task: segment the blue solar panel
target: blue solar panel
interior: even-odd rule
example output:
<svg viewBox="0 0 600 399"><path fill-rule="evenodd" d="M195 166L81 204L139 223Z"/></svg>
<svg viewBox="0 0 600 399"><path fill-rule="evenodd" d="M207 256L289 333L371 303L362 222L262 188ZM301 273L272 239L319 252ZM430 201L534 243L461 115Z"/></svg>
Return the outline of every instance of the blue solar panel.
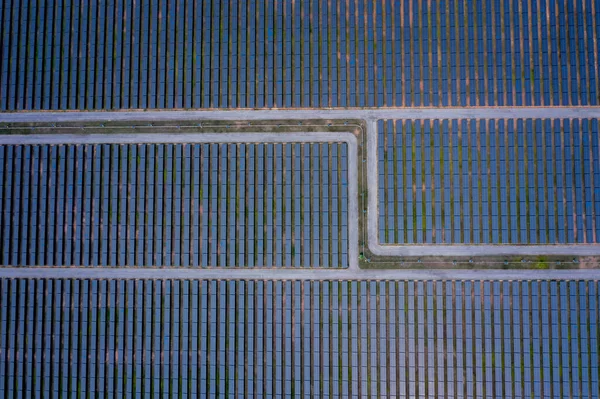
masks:
<svg viewBox="0 0 600 399"><path fill-rule="evenodd" d="M477 244L488 243L497 244L510 243L521 244L596 243L600 225L597 210L600 205L598 194L598 121L590 119L557 120L547 119L505 120L379 120L378 132L379 208L379 233L381 242L408 244L420 243Z"/></svg>
<svg viewBox="0 0 600 399"><path fill-rule="evenodd" d="M539 0L526 4L516 1L479 0L467 6L460 1L425 3L414 0L378 0L374 2L339 0L324 3L307 0L293 2L199 1L194 0L123 2L116 4L91 4L87 9L72 1L53 5L9 0L0 7L0 35L4 44L0 58L0 110L43 109L184 108L360 107L367 106L598 105L598 51L596 39L600 34L600 22L594 0L580 0L566 4Z"/></svg>
<svg viewBox="0 0 600 399"><path fill-rule="evenodd" d="M0 395L9 396L19 391L27 396L57 394L124 395L263 396L290 395L312 397L321 394L350 397L426 397L433 396L514 397L597 396L599 388L598 347L600 340L598 325L599 286L597 281L435 281L293 281L1 279L0 284L0 376Z"/></svg>
<svg viewBox="0 0 600 399"><path fill-rule="evenodd" d="M95 266L213 267L217 266L264 267L344 267L348 265L348 164L346 144L337 143L213 144L190 144L8 145L0 146L0 240L4 249L0 262L4 266L66 266L70 265Z"/></svg>

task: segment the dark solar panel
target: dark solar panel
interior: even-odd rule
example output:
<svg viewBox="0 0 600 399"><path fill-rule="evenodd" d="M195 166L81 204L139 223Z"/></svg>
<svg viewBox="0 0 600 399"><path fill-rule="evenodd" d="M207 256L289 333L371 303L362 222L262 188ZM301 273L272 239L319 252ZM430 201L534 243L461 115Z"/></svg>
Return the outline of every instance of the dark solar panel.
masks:
<svg viewBox="0 0 600 399"><path fill-rule="evenodd" d="M415 243L570 244L597 243L600 232L600 171L598 150L598 119L566 119L464 120L379 120L378 132L379 208L379 233L381 243Z"/></svg>
<svg viewBox="0 0 600 399"><path fill-rule="evenodd" d="M432 2L413 0L247 1L152 0L84 3L76 1L53 2L6 0L0 4L0 110L43 109L192 108L351 107L376 106L593 105L599 104L598 38L600 34L600 7L595 0L551 1L492 0Z"/></svg>
<svg viewBox="0 0 600 399"><path fill-rule="evenodd" d="M228 266L255 267L348 267L348 147L344 143L211 144L156 144L0 145L0 242L3 248L0 264L7 266L45 265L118 266L168 266L203 267Z"/></svg>
<svg viewBox="0 0 600 399"><path fill-rule="evenodd" d="M595 254L600 230L600 164L598 120L581 118L582 105L591 119L600 102L600 2L596 0L447 0L129 0L91 1L1 0L0 5L0 111L47 110L285 108L448 107L448 118L504 106L538 106L538 116L561 109L560 119L517 119L514 108L499 109L508 119L423 119L421 109L383 111L422 119L380 120L372 131L376 111L366 110L348 119L365 117L362 143L347 142L261 142L215 143L23 144L40 132L69 131L95 132L105 141L113 130L122 131L132 114L84 117L114 119L110 126L36 125L25 112L21 124L4 126L8 144L0 145L0 363L0 397L288 397L600 397L600 283L594 270L481 271L438 270L457 267L564 268L564 259L487 256L461 263L424 244L458 245L451 250L476 251L460 244L524 244L546 249L555 244ZM597 257L575 256L573 268L597 268ZM253 123L257 131L296 131L269 123ZM347 268L351 270L266 270L262 268ZM421 270L359 270L366 268L413 267ZM181 129L159 123L143 131ZM428 259L405 262L421 249ZM315 118L341 118L340 114L315 113ZM265 118L284 118L278 110L265 114ZM365 178L378 169L378 180Z"/></svg>
<svg viewBox="0 0 600 399"><path fill-rule="evenodd" d="M409 397L595 397L599 395L599 285L597 281L436 281L353 282L341 281L321 281L109 280L1 279L0 290L0 396L74 395L201 396L246 397L250 396Z"/></svg>

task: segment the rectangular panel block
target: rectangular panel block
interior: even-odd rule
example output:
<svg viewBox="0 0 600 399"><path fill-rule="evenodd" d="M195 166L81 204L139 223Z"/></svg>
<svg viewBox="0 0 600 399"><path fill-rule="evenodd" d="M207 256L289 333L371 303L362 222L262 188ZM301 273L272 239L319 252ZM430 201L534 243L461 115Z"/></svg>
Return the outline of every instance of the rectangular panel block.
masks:
<svg viewBox="0 0 600 399"><path fill-rule="evenodd" d="M208 267L349 267L348 212L348 144L344 142L238 143L206 142L202 143L102 144L0 144L0 241L3 249L0 259L3 266L67 266ZM110 142L110 135L101 139Z"/></svg>
<svg viewBox="0 0 600 399"><path fill-rule="evenodd" d="M597 244L600 236L600 172L598 138L598 119L463 119L459 120L379 120L378 125L378 172L379 242L383 244L520 244L537 245L566 244Z"/></svg>
<svg viewBox="0 0 600 399"><path fill-rule="evenodd" d="M571 391L574 397L596 396L599 389L598 327L599 281L358 281L190 280L0 279L0 397L10 397L19 392L28 397L84 394L92 396L197 396L250 397L299 396L388 397L554 397Z"/></svg>
<svg viewBox="0 0 600 399"><path fill-rule="evenodd" d="M434 1L408 0L339 0L331 1L297 0L291 4L275 1L126 0L115 3L103 2L84 7L76 0L66 0L59 4L19 0L4 0L0 5L0 110L111 109L361 107L576 105L585 106L600 104L599 66L600 6L596 0L553 1L535 0L525 3L513 0Z"/></svg>

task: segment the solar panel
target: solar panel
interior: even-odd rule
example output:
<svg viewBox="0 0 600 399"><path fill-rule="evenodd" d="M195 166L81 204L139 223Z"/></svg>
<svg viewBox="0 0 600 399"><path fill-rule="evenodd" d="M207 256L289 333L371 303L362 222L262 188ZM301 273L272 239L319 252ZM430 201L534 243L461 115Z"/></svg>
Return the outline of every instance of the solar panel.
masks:
<svg viewBox="0 0 600 399"><path fill-rule="evenodd" d="M224 267L348 267L348 175L347 144L334 143L259 143L125 144L0 145L0 208L2 212L0 233L3 251L1 264L5 266L53 266Z"/></svg>
<svg viewBox="0 0 600 399"><path fill-rule="evenodd" d="M460 396L489 397L595 396L599 389L598 326L599 282L593 281L385 281L148 280L2 279L0 283L0 375L4 375L0 388L2 397L18 392L28 395L53 392L63 395L79 393L117 395L272 396L276 395L374 397Z"/></svg>
<svg viewBox="0 0 600 399"><path fill-rule="evenodd" d="M236 108L454 106L598 105L598 43L600 23L594 0L563 2L535 1L525 4L517 1L479 0L469 3L458 1L428 3L416 0L334 0L322 3L312 0L255 2L243 0L225 2L188 0L130 1L83 6L72 0L60 4L6 0L0 8L0 36L5 44L0 55L0 110L159 108Z"/></svg>
<svg viewBox="0 0 600 399"><path fill-rule="evenodd" d="M598 152L598 121L594 119L576 119L509 119L415 120L380 120L378 126L379 214L379 233L381 243L414 244L597 244L599 199L596 190L599 184Z"/></svg>

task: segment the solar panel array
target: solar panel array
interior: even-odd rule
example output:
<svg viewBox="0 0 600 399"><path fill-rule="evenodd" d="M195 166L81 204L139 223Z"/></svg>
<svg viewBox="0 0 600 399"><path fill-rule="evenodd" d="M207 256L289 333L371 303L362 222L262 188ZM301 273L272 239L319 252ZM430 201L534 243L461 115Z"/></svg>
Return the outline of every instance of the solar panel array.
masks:
<svg viewBox="0 0 600 399"><path fill-rule="evenodd" d="M18 392L27 396L80 394L188 397L204 396L249 397L297 396L356 397L598 397L600 330L598 324L600 294L598 281L524 281L520 282L458 281L360 281L263 281L4 279L0 281L0 396L7 397Z"/></svg>
<svg viewBox="0 0 600 399"><path fill-rule="evenodd" d="M489 0L465 1L373 0L222 1L172 0L109 0L100 2L4 0L0 6L0 110L54 109L186 108L356 107L371 106L581 105L599 105L599 66L600 8L596 0L550 1Z"/></svg>
<svg viewBox="0 0 600 399"><path fill-rule="evenodd" d="M600 173L597 119L445 119L441 120L382 120L378 121L379 221L379 237L381 243L508 244L596 244L600 233Z"/></svg>
<svg viewBox="0 0 600 399"><path fill-rule="evenodd" d="M213 144L152 144L0 145L0 240L2 244L1 265L113 266L256 267L348 267L348 146L344 143Z"/></svg>

